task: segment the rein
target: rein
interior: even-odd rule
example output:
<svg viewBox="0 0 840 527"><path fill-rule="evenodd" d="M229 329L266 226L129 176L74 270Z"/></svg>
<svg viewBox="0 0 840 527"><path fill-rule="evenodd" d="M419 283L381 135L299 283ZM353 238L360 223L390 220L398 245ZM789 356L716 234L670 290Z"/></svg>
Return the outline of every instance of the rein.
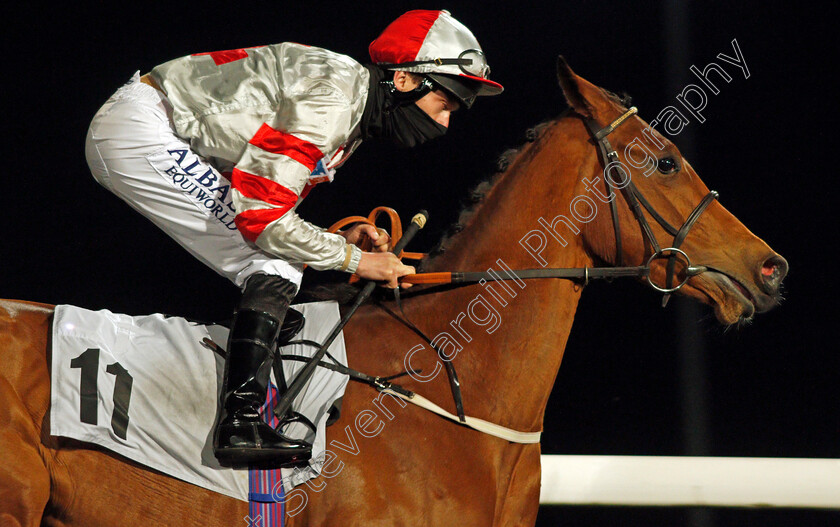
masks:
<svg viewBox="0 0 840 527"><path fill-rule="evenodd" d="M662 304L664 308L672 294L682 288L690 278L709 270L703 266L693 267L687 253L679 249L692 227L711 202L719 197L717 191L710 191L693 210L679 229L667 222L641 193L624 170L617 153L607 139L608 135L629 118L637 113L637 107L633 107L602 129L594 119L581 116L592 138L597 145L605 175L609 166L614 164L628 184L621 188L621 193L638 223L644 238L653 251L644 266L623 267L622 237L617 205L612 186L604 176L604 183L609 200L616 245L615 267L523 269L505 272L510 276L504 277L494 272L450 272L420 273L403 277L400 282L414 284L450 284L458 286L502 280L556 278L582 281L585 286L592 279L611 279L621 277L645 278L652 288L664 294ZM661 248L642 209L646 210L655 221L669 234L674 237L670 247ZM650 269L654 260L668 258L665 287L658 286L651 280ZM686 262L684 278L675 285L677 257L682 257ZM420 291L415 294L422 294L427 291Z"/></svg>

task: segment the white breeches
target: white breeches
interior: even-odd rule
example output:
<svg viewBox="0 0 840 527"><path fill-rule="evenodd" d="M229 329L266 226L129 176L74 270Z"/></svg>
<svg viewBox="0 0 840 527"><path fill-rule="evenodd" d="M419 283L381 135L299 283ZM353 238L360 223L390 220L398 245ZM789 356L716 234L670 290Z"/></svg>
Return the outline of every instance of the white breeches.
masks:
<svg viewBox="0 0 840 527"><path fill-rule="evenodd" d="M249 275L260 273L281 276L300 286L303 265L284 261L262 251L243 237L234 224L235 213L231 199L230 183L218 170L192 151L189 144L176 135L170 120L171 107L165 95L140 81L136 73L129 83L120 88L96 114L89 129L86 141L87 162L95 179L155 224L202 262L241 288Z"/></svg>

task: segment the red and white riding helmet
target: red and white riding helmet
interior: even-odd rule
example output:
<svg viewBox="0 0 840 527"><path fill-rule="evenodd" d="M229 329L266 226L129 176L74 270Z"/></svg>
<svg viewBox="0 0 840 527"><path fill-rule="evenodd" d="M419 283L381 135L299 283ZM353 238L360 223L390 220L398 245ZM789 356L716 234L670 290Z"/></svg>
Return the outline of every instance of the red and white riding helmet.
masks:
<svg viewBox="0 0 840 527"><path fill-rule="evenodd" d="M497 95L503 91L503 86L489 79L490 69L479 43L469 29L455 19L445 10L414 10L404 14L391 23L369 47L369 52L373 62L386 69L413 72L423 74L454 95L469 108L477 96Z"/></svg>

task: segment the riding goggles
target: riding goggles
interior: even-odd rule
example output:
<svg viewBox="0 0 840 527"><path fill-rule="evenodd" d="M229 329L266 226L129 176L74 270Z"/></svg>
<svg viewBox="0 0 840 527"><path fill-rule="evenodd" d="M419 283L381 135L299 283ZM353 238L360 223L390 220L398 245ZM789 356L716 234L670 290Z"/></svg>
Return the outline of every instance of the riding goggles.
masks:
<svg viewBox="0 0 840 527"><path fill-rule="evenodd" d="M483 79L487 79L490 73L490 69L483 51L476 49L469 49L462 52L458 58L438 58L427 60L387 64L379 64L379 66L386 69L403 68L409 68L422 65L433 64L438 66L457 65L461 71L468 75Z"/></svg>

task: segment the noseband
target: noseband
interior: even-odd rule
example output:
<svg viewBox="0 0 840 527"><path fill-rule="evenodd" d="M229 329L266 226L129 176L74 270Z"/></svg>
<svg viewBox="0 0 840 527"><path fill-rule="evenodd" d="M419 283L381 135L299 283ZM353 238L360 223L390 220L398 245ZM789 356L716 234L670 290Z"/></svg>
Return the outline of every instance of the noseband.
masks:
<svg viewBox="0 0 840 527"><path fill-rule="evenodd" d="M710 191L693 210L678 230L663 218L643 196L624 169L615 150L607 139L608 135L631 116L637 113L637 107L631 107L627 112L602 129L594 119L583 117L584 122L591 136L598 146L600 157L604 165L604 182L609 200L616 243L615 265L620 269L623 265L623 258L621 230L615 195L606 174L609 166L613 163L628 182L620 191L640 227L644 238L651 247L652 253L645 265L645 277L651 287L664 294L662 305L666 305L672 293L683 287L689 278L707 270L704 266L693 267L687 254L679 249L691 228L711 202L718 198L717 191ZM674 237L670 247L661 248L644 214L642 207L647 210L650 215L663 229ZM658 259L667 259L665 287L660 287L653 282L650 275L650 267L653 261ZM678 284L674 285L676 263L679 256L686 260L686 275Z"/></svg>

